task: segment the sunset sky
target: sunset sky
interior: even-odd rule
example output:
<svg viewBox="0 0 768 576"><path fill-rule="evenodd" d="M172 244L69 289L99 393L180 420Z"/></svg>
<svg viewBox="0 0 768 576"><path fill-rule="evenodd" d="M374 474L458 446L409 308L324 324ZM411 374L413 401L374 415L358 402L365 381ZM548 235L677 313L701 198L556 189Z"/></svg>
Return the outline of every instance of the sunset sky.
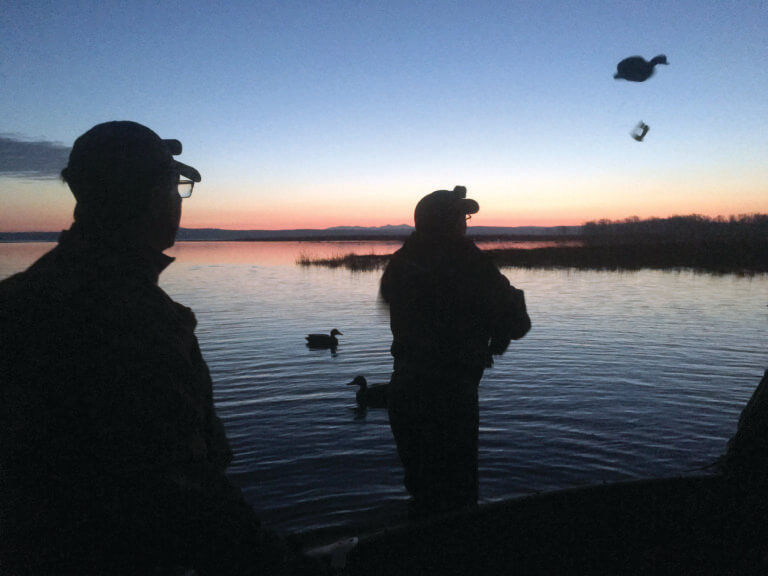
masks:
<svg viewBox="0 0 768 576"><path fill-rule="evenodd" d="M184 144L181 160L198 168L204 177L184 206L182 226L251 229L318 228L347 225L411 224L414 204L428 191L463 184L482 207L471 224L508 226L580 224L593 219L701 214L715 216L768 211L768 4L765 0L585 1L542 2L538 0L400 1L114 1L4 0L0 14L0 231L58 230L69 226L75 201L57 175L75 138L95 124L110 120L134 120ZM618 61L633 54L650 58L664 52L670 62L643 84L612 79ZM641 119L651 127L643 142L634 141L629 134Z"/></svg>

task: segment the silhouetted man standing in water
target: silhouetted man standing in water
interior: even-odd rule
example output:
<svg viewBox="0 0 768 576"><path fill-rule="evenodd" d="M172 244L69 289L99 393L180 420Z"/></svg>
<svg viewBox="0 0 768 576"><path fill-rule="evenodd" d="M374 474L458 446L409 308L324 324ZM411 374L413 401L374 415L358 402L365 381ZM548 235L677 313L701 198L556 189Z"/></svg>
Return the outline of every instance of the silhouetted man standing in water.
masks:
<svg viewBox="0 0 768 576"><path fill-rule="evenodd" d="M465 235L467 218L480 209L476 201L466 198L466 189L458 185L453 191L438 190L421 199L415 209L415 231L392 257L381 280L381 297L389 304L393 344L394 370L390 386L389 407L390 424L404 469L404 484L412 496L411 513L416 517L475 504L477 500L478 385L485 368L492 365L492 356L504 353L510 341L524 336L530 328L523 292L514 288L487 256Z"/></svg>
<svg viewBox="0 0 768 576"><path fill-rule="evenodd" d="M173 301L157 284L159 273L173 261L161 252L173 245L180 221L182 200L201 179L198 171L172 158L181 152L181 142L162 139L150 129L132 122L110 122L96 126L77 139L62 175L77 200L74 225L61 234L58 245L23 272L0 283L0 571L4 574L176 574L179 567L194 568L198 574L283 574L290 555L278 539L261 530L259 519L224 473L233 456L221 423L214 410L211 379L194 333L196 321L191 310Z"/></svg>

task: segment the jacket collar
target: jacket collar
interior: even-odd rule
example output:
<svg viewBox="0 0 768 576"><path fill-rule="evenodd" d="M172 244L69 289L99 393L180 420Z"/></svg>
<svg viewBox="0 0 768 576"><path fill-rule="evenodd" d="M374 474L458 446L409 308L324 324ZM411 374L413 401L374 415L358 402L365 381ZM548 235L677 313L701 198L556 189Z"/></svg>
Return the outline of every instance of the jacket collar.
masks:
<svg viewBox="0 0 768 576"><path fill-rule="evenodd" d="M98 234L87 233L76 221L69 230L62 231L58 240L59 248L68 253L77 253L107 266L120 268L122 274L140 275L154 283L158 283L159 275L176 259L140 243L122 242L118 239L105 237Z"/></svg>

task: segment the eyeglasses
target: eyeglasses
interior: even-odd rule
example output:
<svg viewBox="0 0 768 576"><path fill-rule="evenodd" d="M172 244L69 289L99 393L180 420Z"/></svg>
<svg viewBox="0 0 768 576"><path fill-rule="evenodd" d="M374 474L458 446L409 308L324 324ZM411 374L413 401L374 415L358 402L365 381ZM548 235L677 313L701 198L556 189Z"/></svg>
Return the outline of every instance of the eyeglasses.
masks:
<svg viewBox="0 0 768 576"><path fill-rule="evenodd" d="M177 187L180 198L189 198L192 194L195 182L191 180L183 179L179 179L177 183Z"/></svg>

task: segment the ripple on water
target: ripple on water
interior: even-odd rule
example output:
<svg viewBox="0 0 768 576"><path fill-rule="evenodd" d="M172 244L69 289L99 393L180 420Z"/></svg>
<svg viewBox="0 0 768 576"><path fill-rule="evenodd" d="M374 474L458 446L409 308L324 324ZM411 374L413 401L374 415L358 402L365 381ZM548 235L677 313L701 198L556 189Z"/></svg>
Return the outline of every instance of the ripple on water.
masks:
<svg viewBox="0 0 768 576"><path fill-rule="evenodd" d="M514 285L524 289L533 327L528 337L514 343L486 374L480 386L481 425L479 454L481 499L488 500L599 482L694 473L722 453L742 409L768 365L767 311L768 276L748 278L648 271L626 273L504 269ZM373 518L392 519L404 514L406 496L385 410L369 410L364 417L355 409L354 389L345 384L361 373L371 382L388 382L391 370L389 318L378 300L379 272L360 273L293 266L294 257L270 260L268 246L183 244L176 262L161 277L162 286L176 299L196 311L199 339L215 383L214 396L236 455L230 473L270 527L288 531L352 524ZM343 332L337 353L307 350L303 338L309 332L327 332L336 327Z"/></svg>

